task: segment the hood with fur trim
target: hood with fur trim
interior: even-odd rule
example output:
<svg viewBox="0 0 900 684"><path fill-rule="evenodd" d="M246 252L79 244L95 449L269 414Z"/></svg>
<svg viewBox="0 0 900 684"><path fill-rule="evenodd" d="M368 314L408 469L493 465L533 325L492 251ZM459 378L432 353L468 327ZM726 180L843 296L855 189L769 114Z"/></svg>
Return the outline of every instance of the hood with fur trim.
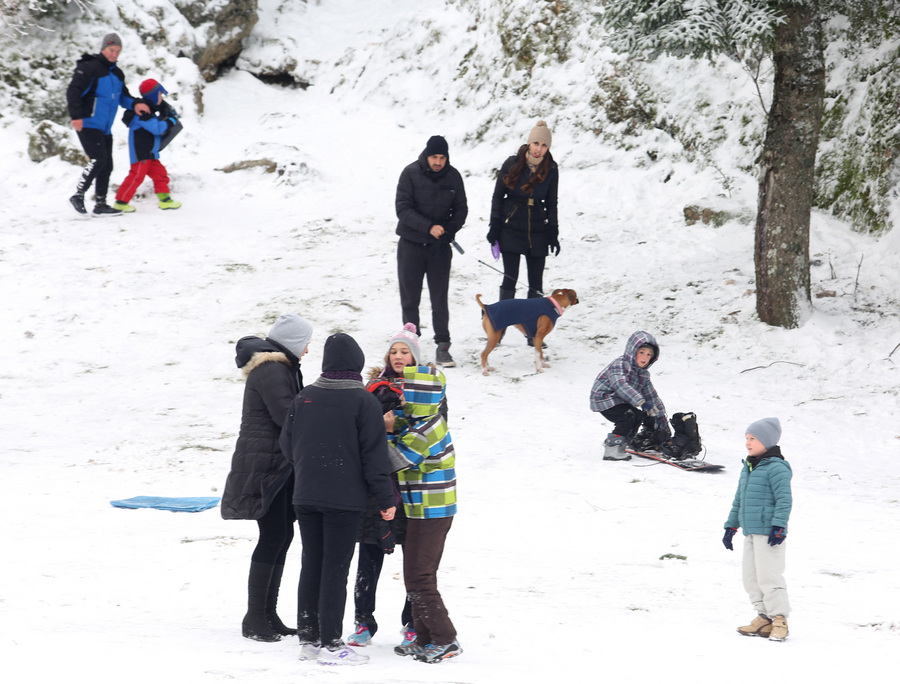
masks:
<svg viewBox="0 0 900 684"><path fill-rule="evenodd" d="M271 361L279 362L291 367L292 363L285 352L270 341L257 336L249 336L240 339L236 344L236 352L235 363L242 373L245 378L255 369L263 363Z"/></svg>

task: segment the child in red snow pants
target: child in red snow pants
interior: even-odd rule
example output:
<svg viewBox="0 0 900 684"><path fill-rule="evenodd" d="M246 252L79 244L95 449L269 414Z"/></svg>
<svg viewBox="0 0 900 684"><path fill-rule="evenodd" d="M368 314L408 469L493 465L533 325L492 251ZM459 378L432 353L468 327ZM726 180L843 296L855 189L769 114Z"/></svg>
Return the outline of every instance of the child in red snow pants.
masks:
<svg viewBox="0 0 900 684"><path fill-rule="evenodd" d="M124 204L128 204L145 178L149 176L153 182L155 193L167 195L170 191L168 174L163 164L158 159L150 159L131 164L129 173L118 189L115 200Z"/></svg>

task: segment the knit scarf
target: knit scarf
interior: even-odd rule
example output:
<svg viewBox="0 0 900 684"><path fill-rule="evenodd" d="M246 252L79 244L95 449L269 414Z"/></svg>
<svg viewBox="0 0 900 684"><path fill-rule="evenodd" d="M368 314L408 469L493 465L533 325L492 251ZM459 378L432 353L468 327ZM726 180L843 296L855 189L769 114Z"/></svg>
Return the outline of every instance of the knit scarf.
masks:
<svg viewBox="0 0 900 684"><path fill-rule="evenodd" d="M352 371L322 371L321 376L325 378L337 380L351 380L362 381L362 376L360 373Z"/></svg>
<svg viewBox="0 0 900 684"><path fill-rule="evenodd" d="M541 158L536 158L531 155L530 151L526 150L526 163L533 174L537 169L543 161L543 157Z"/></svg>

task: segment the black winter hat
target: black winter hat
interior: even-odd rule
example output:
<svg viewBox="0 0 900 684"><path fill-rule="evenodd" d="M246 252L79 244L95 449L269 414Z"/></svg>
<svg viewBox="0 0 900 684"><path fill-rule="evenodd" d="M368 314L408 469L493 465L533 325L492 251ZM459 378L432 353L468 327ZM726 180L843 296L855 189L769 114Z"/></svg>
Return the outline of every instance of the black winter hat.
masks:
<svg viewBox="0 0 900 684"><path fill-rule="evenodd" d="M324 372L335 372L348 371L360 373L364 367L365 359L363 352L356 341L350 336L344 333L335 333L327 338L324 344L322 370Z"/></svg>
<svg viewBox="0 0 900 684"><path fill-rule="evenodd" d="M447 141L442 136L436 135L429 138L425 148L425 155L428 156L436 155L441 154L439 155L449 156L449 150Z"/></svg>

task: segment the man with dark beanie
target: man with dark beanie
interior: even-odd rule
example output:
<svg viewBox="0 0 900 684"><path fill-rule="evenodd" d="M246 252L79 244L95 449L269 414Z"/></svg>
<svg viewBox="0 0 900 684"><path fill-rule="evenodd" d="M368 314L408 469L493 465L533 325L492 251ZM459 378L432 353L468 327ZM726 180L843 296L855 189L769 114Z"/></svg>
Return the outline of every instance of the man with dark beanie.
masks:
<svg viewBox="0 0 900 684"><path fill-rule="evenodd" d="M122 41L116 33L108 33L102 40L99 54L83 54L77 63L75 71L66 93L68 112L88 160L77 185L76 192L69 201L79 214L86 215L84 197L90 185L94 183L96 201L92 213L96 217L118 216L123 212L110 206L106 202L110 175L113 169L112 140L111 129L120 106L139 114L150 114L150 109L147 104L132 97L124 83L124 74L116 64L122 49Z"/></svg>
<svg viewBox="0 0 900 684"><path fill-rule="evenodd" d="M293 503L302 540L301 571L298 590L298 634L302 660L316 659L320 665L361 665L369 658L352 650L342 639L348 572L355 549L361 518L367 510L370 495L375 501L384 520L393 520L395 508L383 414L380 402L364 387L361 374L364 364L363 352L352 336L337 332L324 342L322 375L294 398L281 432L280 448L294 468Z"/></svg>
<svg viewBox="0 0 900 684"><path fill-rule="evenodd" d="M431 137L417 160L403 169L399 180L395 202L398 221L396 232L399 237L397 251L399 285L403 323L412 323L420 330L419 306L421 298L423 279L426 278L431 302L434 340L437 345L435 360L437 364L448 367L456 365L449 352L450 342L448 295L452 253L451 244L467 218L468 208L462 176L449 162L448 142L441 136L436 135Z"/></svg>

